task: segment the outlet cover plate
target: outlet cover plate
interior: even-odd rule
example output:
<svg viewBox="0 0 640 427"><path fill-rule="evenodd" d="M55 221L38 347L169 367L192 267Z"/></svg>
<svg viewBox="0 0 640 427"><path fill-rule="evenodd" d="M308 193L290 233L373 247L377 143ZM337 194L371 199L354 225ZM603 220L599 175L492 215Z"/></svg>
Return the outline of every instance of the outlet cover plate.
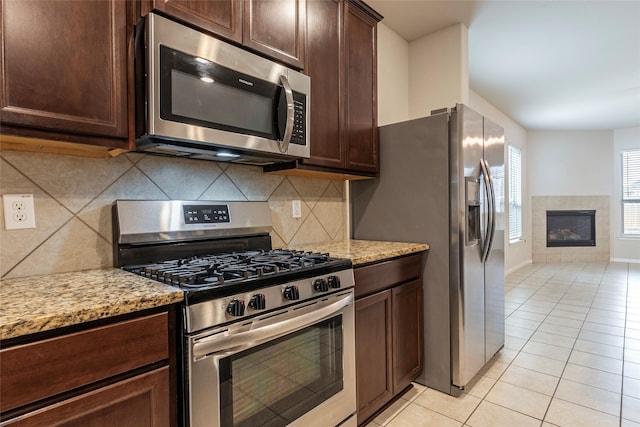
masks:
<svg viewBox="0 0 640 427"><path fill-rule="evenodd" d="M3 194L3 200L5 227L6 230L23 229L27 229L36 228L35 218L34 199L32 194Z"/></svg>
<svg viewBox="0 0 640 427"><path fill-rule="evenodd" d="M292 217L295 218L301 218L302 214L301 209L301 201L299 200L292 200Z"/></svg>

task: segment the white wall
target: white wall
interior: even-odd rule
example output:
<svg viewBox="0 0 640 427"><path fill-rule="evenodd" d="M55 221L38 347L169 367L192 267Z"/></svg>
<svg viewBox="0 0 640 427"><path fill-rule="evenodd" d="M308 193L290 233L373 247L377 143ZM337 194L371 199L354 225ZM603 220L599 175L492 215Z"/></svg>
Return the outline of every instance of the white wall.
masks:
<svg viewBox="0 0 640 427"><path fill-rule="evenodd" d="M621 129L613 131L613 149L612 162L614 185L614 190L612 194L610 211L612 220L611 223L611 234L612 238L611 247L611 259L621 261L629 261L640 262L640 238L621 238L621 177L622 173L621 168L621 150L628 149L640 149L640 127Z"/></svg>
<svg viewBox="0 0 640 427"><path fill-rule="evenodd" d="M608 196L610 201L610 256L612 260L640 262L640 239L620 238L620 209L621 177L620 149L640 148L640 127L610 131L529 131L527 140L529 156L528 163L529 171L528 176L530 195L535 196Z"/></svg>
<svg viewBox="0 0 640 427"><path fill-rule="evenodd" d="M463 24L456 24L413 41L409 43L409 86L411 95L408 99L409 111L409 118L415 118L428 116L432 110L448 107L452 107L457 103L468 103L469 93L467 27Z"/></svg>
<svg viewBox="0 0 640 427"><path fill-rule="evenodd" d="M377 49L378 101L378 122L379 126L403 121L408 119L409 79L409 43L382 23L377 26L378 45Z"/></svg>
<svg viewBox="0 0 640 427"><path fill-rule="evenodd" d="M527 145L527 130L488 102L475 92L470 89L469 94L469 106L494 122L502 126L505 130L505 166L508 170L507 145L513 145L521 149L523 164L522 202L523 226L523 241L512 244L509 243L508 232L505 232L505 271L509 273L532 261L531 206L531 199L529 195L527 176L527 160L528 156ZM509 230L508 215L505 219L505 230ZM508 182L505 203L508 207Z"/></svg>
<svg viewBox="0 0 640 427"><path fill-rule="evenodd" d="M529 188L531 196L596 195L605 195L609 196L613 194L613 131L529 131L527 138L529 157L527 162L529 170L528 175Z"/></svg>

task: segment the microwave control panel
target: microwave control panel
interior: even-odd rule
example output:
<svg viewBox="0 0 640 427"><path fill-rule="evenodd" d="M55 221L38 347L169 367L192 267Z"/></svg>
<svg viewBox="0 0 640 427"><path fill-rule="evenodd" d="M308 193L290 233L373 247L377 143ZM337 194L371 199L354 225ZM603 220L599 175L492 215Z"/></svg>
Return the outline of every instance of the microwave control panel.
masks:
<svg viewBox="0 0 640 427"><path fill-rule="evenodd" d="M183 205L183 211L185 224L195 224L218 223L229 223L230 221L229 207L226 205Z"/></svg>
<svg viewBox="0 0 640 427"><path fill-rule="evenodd" d="M290 143L301 145L306 145L306 141L305 137L306 131L306 102L307 100L305 95L294 91L293 93L294 103L294 122L293 131Z"/></svg>

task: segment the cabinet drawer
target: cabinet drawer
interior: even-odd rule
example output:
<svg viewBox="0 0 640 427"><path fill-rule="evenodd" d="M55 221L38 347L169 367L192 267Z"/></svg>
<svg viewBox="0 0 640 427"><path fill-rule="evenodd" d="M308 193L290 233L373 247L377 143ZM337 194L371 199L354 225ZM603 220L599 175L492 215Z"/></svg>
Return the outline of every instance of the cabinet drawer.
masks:
<svg viewBox="0 0 640 427"><path fill-rule="evenodd" d="M138 427L142 426L159 427L170 427L170 417L169 368L165 366L156 370L139 375L68 399L26 414L1 424L3 426L19 427L62 426L68 427L103 426Z"/></svg>
<svg viewBox="0 0 640 427"><path fill-rule="evenodd" d="M4 411L119 374L159 361L168 359L169 354L168 331L168 313L160 313L36 342L4 349L0 353L0 377L2 384L0 392L0 411Z"/></svg>
<svg viewBox="0 0 640 427"><path fill-rule="evenodd" d="M418 253L413 255L361 267L354 268L355 286L355 296L356 298L376 292L380 290L386 289L404 282L421 276L423 253Z"/></svg>

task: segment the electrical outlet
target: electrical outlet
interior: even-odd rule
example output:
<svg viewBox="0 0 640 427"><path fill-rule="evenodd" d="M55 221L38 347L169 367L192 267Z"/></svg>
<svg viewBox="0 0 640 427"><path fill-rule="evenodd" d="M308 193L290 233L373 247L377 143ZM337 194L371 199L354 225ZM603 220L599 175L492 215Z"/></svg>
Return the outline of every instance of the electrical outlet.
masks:
<svg viewBox="0 0 640 427"><path fill-rule="evenodd" d="M292 203L292 217L295 218L301 218L302 215L301 210L301 201L299 200L293 200Z"/></svg>
<svg viewBox="0 0 640 427"><path fill-rule="evenodd" d="M5 225L5 230L36 228L35 218L34 201L32 194L3 194L3 201Z"/></svg>

